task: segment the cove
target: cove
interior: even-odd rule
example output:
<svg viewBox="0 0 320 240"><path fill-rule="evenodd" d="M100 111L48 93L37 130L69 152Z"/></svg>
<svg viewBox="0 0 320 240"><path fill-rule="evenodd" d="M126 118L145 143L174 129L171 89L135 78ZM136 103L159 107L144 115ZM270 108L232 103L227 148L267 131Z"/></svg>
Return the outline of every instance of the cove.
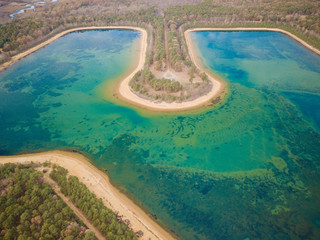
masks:
<svg viewBox="0 0 320 240"><path fill-rule="evenodd" d="M318 239L320 235L319 187L320 179L319 168L320 150L319 119L317 111L319 107L320 61L319 57L288 37L279 33L263 32L193 32L191 36L198 50L199 57L207 68L223 77L229 87L229 95L221 105L196 114L143 116L132 109L117 105L102 98L98 90L104 83L117 78L130 68L136 54L135 47L139 39L139 32L124 30L103 30L99 31L81 31L69 34L18 62L0 73L0 155L16 154L24 152L62 148L78 149L90 155L96 165L106 170L113 181L126 190L163 224L184 239Z"/></svg>

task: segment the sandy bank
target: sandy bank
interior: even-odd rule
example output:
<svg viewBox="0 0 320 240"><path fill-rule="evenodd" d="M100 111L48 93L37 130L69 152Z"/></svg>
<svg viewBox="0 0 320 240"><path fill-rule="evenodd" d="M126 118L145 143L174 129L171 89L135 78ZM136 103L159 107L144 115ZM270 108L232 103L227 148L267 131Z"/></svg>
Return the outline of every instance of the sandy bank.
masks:
<svg viewBox="0 0 320 240"><path fill-rule="evenodd" d="M244 28L238 27L240 28L196 28L187 30L186 32L199 31L268 31L279 32L284 34L292 38L309 49L310 50L320 55L320 50L312 46L303 40L291 33L287 31L281 29L275 28Z"/></svg>
<svg viewBox="0 0 320 240"><path fill-rule="evenodd" d="M0 157L0 164L9 163L29 163L32 161L35 163L43 163L47 161L57 164L67 169L68 169L70 175L77 176L81 182L85 184L91 192L95 193L98 198L102 198L105 205L114 211L117 211L123 218L129 220L134 231L136 232L140 230L143 231L144 235L141 239L175 239L155 222L140 208L111 184L107 175L93 165L82 155L75 153L56 151L15 156L8 156Z"/></svg>
<svg viewBox="0 0 320 240"><path fill-rule="evenodd" d="M204 105L207 105L222 92L224 86L223 82L214 77L210 72L206 71L209 79L213 85L212 90L208 93L196 99L191 101L166 103L167 102L161 102L154 100L150 100L142 98L138 96L133 92L131 90L129 83L133 76L144 67L146 55L147 43L147 34L145 30L141 30L142 34L140 55L139 62L137 68L129 75L125 77L120 84L118 88L118 94L119 98L132 104L137 105L143 108L152 110L157 111L180 111L197 108ZM191 44L189 39L188 34L186 34L187 42L189 50L191 53L193 62L196 62ZM200 64L196 64L198 68L205 71L205 69L201 68Z"/></svg>
<svg viewBox="0 0 320 240"><path fill-rule="evenodd" d="M0 65L0 71L8 67L17 61L42 48L61 37L67 34L75 31L86 30L90 30L109 29L124 29L140 31L141 33L142 29L141 28L126 26L109 26L107 27L82 27L70 29L62 32L32 48L31 48L26 51L16 55L11 58L11 60Z"/></svg>

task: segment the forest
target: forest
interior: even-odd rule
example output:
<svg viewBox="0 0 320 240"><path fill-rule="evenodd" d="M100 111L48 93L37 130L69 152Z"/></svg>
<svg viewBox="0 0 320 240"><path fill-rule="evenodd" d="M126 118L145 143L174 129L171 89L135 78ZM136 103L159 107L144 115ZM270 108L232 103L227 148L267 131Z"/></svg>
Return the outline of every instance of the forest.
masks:
<svg viewBox="0 0 320 240"><path fill-rule="evenodd" d="M114 240L121 239L137 239L138 236L142 236L143 232L134 232L127 226L131 223L121 220L123 219L111 210L104 206L101 199L97 199L96 195L89 191L87 187L74 176L67 176L68 171L61 167L48 162L43 164L44 169L40 172L34 168L40 166L37 164L22 165L10 164L0 165L0 239L16 239L20 240L29 239L38 239L42 240L53 239L60 239L69 240L78 239L91 240L96 239L95 234L85 226L85 225L75 214L69 206L60 198L46 181L44 177L44 172L51 171L49 175L60 187L63 195L69 198L72 202L101 233L108 239Z"/></svg>
<svg viewBox="0 0 320 240"><path fill-rule="evenodd" d="M68 170L56 165L53 165L53 169L50 174L50 177L55 181L56 181L61 188L61 192L66 196L70 197L71 200L86 216L104 235L106 238L111 240L115 239L137 239L136 233L133 232L122 219L122 218L106 207L104 205L101 199L97 199L95 195L88 190L85 184L81 183L77 177L73 176L67 177Z"/></svg>
<svg viewBox="0 0 320 240"><path fill-rule="evenodd" d="M41 172L35 170L30 166L10 164L6 164L0 167L0 238L9 240L16 239L22 240L25 239L63 239L67 240L78 239L82 239L91 240L96 239L94 233L90 231L66 204L66 203L57 196L49 184L45 183Z"/></svg>

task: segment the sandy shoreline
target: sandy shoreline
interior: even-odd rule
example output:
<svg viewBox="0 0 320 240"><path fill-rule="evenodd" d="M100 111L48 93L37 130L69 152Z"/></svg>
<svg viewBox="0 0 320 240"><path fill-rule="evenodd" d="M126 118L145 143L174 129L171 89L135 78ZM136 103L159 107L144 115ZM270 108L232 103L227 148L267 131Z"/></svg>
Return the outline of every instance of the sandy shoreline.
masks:
<svg viewBox="0 0 320 240"><path fill-rule="evenodd" d="M320 55L320 50L312 46L303 40L291 33L287 31L277 28L244 28L240 27L238 28L195 28L187 30L186 32L205 31L266 31L279 32L284 34L292 38L309 49L310 50Z"/></svg>
<svg viewBox="0 0 320 240"><path fill-rule="evenodd" d="M141 230L144 234L141 239L175 239L171 235L162 228L154 221L140 208L130 199L111 184L107 175L101 171L92 164L81 154L61 151L50 151L41 153L29 154L14 156L0 156L0 164L9 163L29 163L32 161L35 163L42 163L49 161L68 169L70 175L77 176L81 182L85 184L91 192L95 193L98 198L102 198L105 205L114 211L116 211L125 219L129 219L131 226L135 232Z"/></svg>

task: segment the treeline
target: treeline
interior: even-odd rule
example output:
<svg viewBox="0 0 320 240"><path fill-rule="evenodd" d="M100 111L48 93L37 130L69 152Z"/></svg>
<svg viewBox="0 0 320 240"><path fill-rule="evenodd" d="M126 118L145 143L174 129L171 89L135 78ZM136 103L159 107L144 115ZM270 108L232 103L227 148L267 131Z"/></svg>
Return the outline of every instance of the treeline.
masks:
<svg viewBox="0 0 320 240"><path fill-rule="evenodd" d="M3 51L7 51L16 50L20 46L25 44L29 41L39 37L39 32L43 25L43 23L41 20L30 18L29 18L22 20L23 19L14 20L3 25L0 25L0 50L2 47Z"/></svg>
<svg viewBox="0 0 320 240"><path fill-rule="evenodd" d="M175 71L180 72L182 71L184 61L184 57L183 53L181 49L181 45L180 38L175 28L175 24L171 24L170 31L168 31L168 39L167 37L168 42L169 58L171 66Z"/></svg>
<svg viewBox="0 0 320 240"><path fill-rule="evenodd" d="M62 1L47 7L42 11L33 13L35 17L29 18L17 19L0 26L0 52L15 54L18 49L20 51L35 44L49 35L72 27L85 26L126 25L143 26L152 25L155 30L155 43L154 56L158 61L156 65L159 68L163 66L165 55L163 43L163 22L162 17L156 7L149 8L147 4L141 4L128 0L119 1L103 0L95 0L91 1L83 0L77 1ZM254 1L232 0L233 1L215 0L204 0L200 4L169 7L164 13L165 21L169 23L169 28L173 27L177 29L181 26L186 24L191 25L195 24L205 26L212 24L228 26L233 24L256 23L270 23L274 24L278 27L289 26L305 35L305 39L320 49L320 2L309 0L303 1L299 0L285 1L275 0L263 1L258 4ZM172 50L170 55L174 65L180 61L176 56L180 56L179 51L174 54ZM183 37L179 31L178 36ZM154 59L149 58L151 63Z"/></svg>
<svg viewBox="0 0 320 240"><path fill-rule="evenodd" d="M295 25L306 26L308 30L313 30L319 33L319 21L320 5L319 1L314 1L310 0L304 1L295 0L289 1L284 1L276 0L261 2L257 4L253 1L234 0L230 1L216 0L217 1L209 0L203 0L200 4L194 5L189 5L170 7L165 11L166 19L167 21L172 20L179 26L184 23L195 21L223 22L227 21L232 22L257 21L272 22L289 22Z"/></svg>
<svg viewBox="0 0 320 240"><path fill-rule="evenodd" d="M216 15L215 12L216 4L211 0L205 0L200 3L201 4L191 5L177 6L168 8L165 12L165 15L166 21L171 22L171 24L175 24L177 28L178 27L187 22L197 20L197 21L201 21L203 19L210 19L211 17Z"/></svg>
<svg viewBox="0 0 320 240"><path fill-rule="evenodd" d="M155 63L155 68L158 70L162 70L165 65L166 57L165 47L164 42L164 23L162 17L158 16L153 22L154 30L154 36L155 42L153 60L154 65Z"/></svg>
<svg viewBox="0 0 320 240"><path fill-rule="evenodd" d="M59 2L59 4L52 5L49 10L44 12L38 16L36 11L34 17L15 19L4 24L0 24L0 54L13 55L44 40L49 37L64 30L76 27L87 26L129 25L146 27L146 24L153 22L158 16L154 8L147 8L125 13L112 11L108 14L95 15L98 13L92 15L80 14L76 14L77 11L81 11L85 8L88 8L92 5L83 5L79 3L75 4L70 2Z"/></svg>
<svg viewBox="0 0 320 240"><path fill-rule="evenodd" d="M202 27L218 25L223 27L227 27L235 25L255 25L260 24L264 25L269 24L273 26L282 28L285 27L290 28L304 36L304 39L316 47L320 48L320 2L311 0L303 1L298 0L286 1L275 0L260 2L257 5L255 1L250 1L234 0L230 1L218 0L214 1L210 0L205 0L196 5L189 5L170 7L165 12L165 17L166 21L174 25L178 28L185 25Z"/></svg>
<svg viewBox="0 0 320 240"><path fill-rule="evenodd" d="M96 198L95 194L91 193L83 183L79 182L78 178L74 176L67 177L67 170L59 166L53 165L53 169L50 174L50 177L55 181L56 181L61 188L61 192L66 196L68 196L75 205L75 206L79 208L93 224L95 226L104 234L106 238L111 240L114 239L137 239L136 233L133 232L123 221L120 216L118 216L112 211L106 207L104 205L101 199Z"/></svg>
<svg viewBox="0 0 320 240"><path fill-rule="evenodd" d="M67 240L78 239L82 239L91 240L96 239L94 233L87 229L81 221L73 212L54 192L50 185L44 183L43 175L29 166L10 164L6 164L0 167L0 239L6 239L10 240L15 239L21 240L28 239L63 239Z"/></svg>

